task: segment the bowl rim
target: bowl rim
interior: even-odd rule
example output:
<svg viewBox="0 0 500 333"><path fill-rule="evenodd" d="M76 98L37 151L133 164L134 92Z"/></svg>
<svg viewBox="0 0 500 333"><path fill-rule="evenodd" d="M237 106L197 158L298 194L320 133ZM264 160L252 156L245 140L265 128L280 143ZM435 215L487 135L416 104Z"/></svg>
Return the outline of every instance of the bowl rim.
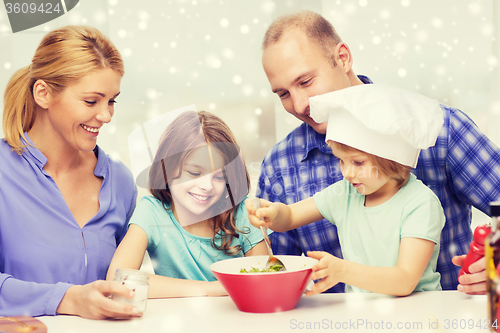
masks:
<svg viewBox="0 0 500 333"><path fill-rule="evenodd" d="M290 255L274 255L281 260L282 258L286 260L285 258L290 257L303 257L306 261L310 261L312 263L306 267L290 271L266 272L254 272L250 273L234 272L229 272L221 271L215 268L223 262L241 260L239 261L247 260L251 260L246 258L264 257L268 257L268 255L257 255L259 256L240 257L232 258L221 260L211 264L210 267L211 271L214 273L229 275L246 276L270 275L278 275L287 274L304 271L311 270L313 265L319 261L314 258L306 256Z"/></svg>

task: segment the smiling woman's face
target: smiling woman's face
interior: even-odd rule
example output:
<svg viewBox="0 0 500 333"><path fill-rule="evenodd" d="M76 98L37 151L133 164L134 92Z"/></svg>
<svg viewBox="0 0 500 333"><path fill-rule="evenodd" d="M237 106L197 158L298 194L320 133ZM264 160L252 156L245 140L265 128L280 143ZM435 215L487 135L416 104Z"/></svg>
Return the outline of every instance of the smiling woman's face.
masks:
<svg viewBox="0 0 500 333"><path fill-rule="evenodd" d="M45 127L43 132L52 133L50 137L54 140L62 142L73 149L84 151L92 151L95 147L100 128L105 124L110 122L114 112L114 105L116 98L120 92L121 74L111 69L107 68L92 72L67 87L59 94L48 94L47 103L44 107L49 111L42 114L46 119L43 123Z"/></svg>
<svg viewBox="0 0 500 333"><path fill-rule="evenodd" d="M181 175L170 183L170 191L173 199L175 212L177 216L189 216L189 221L178 221L182 225L186 225L202 221L210 217L210 207L218 201L224 192L226 184L222 170L224 163L223 157L218 150L204 146L193 149L186 157L181 168Z"/></svg>

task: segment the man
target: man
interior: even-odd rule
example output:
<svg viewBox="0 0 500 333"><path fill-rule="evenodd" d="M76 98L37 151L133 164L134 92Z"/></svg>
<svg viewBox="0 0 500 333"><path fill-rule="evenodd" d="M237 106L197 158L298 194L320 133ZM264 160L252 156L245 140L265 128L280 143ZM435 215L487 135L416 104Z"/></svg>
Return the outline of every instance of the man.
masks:
<svg viewBox="0 0 500 333"><path fill-rule="evenodd" d="M352 68L353 58L348 46L343 42L329 22L316 13L305 11L279 18L272 23L264 36L262 63L273 92L278 95L286 111L304 122L271 149L263 161L257 192L258 196L274 202L279 201L288 204L304 199L342 179L338 159L333 155L325 142L326 123L316 123L309 115L309 97L356 85L373 83L368 77L355 75ZM472 120L459 110L441 104L444 117L444 124L435 146L421 151L417 167L411 171L434 191L441 201L446 217L446 224L442 231L440 253L437 266L443 290L458 290L470 293L485 293L485 258L470 267L471 274L462 276L458 285L458 274L472 237L470 225L471 219L471 205L488 214L488 203L500 199L500 150L477 127ZM326 251L341 258L341 252L336 229L329 221L322 220L315 223L283 233L274 232L271 236L274 254L299 254L309 251ZM328 290L332 292L343 292L344 286L340 284Z"/></svg>

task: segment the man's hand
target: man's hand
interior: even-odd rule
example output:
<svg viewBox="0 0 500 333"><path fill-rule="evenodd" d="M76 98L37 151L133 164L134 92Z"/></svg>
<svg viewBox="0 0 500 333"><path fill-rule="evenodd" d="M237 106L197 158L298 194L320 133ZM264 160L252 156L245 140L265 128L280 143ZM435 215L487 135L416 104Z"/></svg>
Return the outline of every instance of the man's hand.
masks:
<svg viewBox="0 0 500 333"><path fill-rule="evenodd" d="M463 292L470 295L481 295L486 294L486 261L484 257L483 257L477 261L469 266L469 270L472 274L464 274L459 277L459 284L457 288L458 291ZM457 266L462 266L465 259L466 255L459 256L455 256L452 260L453 264Z"/></svg>

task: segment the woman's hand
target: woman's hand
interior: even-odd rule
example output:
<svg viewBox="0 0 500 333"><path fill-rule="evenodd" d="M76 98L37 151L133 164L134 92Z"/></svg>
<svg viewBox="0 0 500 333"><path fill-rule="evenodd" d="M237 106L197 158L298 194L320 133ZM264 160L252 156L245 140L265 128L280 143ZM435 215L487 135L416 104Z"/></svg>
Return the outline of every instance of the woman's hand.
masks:
<svg viewBox="0 0 500 333"><path fill-rule="evenodd" d="M314 281L319 280L312 286L311 290L306 292L306 296L310 296L318 294L332 287L341 281L341 277L343 259L338 258L326 252L320 251L308 251L307 256L320 260L312 268L313 272L311 277Z"/></svg>
<svg viewBox="0 0 500 333"><path fill-rule="evenodd" d="M84 318L95 319L118 318L125 318L140 317L137 307L129 304L123 304L112 300L108 297L114 293L130 298L134 296L134 292L123 285L115 281L107 281L100 280L84 285L75 285L69 288L60 303L56 312L62 314L76 315Z"/></svg>
<svg viewBox="0 0 500 333"><path fill-rule="evenodd" d="M486 294L486 261L484 257L483 257L469 266L469 270L472 274L465 274L459 277L459 284L457 288L460 291L470 295L477 295ZM452 257L452 262L457 266L462 266L465 259L466 255L459 256Z"/></svg>

